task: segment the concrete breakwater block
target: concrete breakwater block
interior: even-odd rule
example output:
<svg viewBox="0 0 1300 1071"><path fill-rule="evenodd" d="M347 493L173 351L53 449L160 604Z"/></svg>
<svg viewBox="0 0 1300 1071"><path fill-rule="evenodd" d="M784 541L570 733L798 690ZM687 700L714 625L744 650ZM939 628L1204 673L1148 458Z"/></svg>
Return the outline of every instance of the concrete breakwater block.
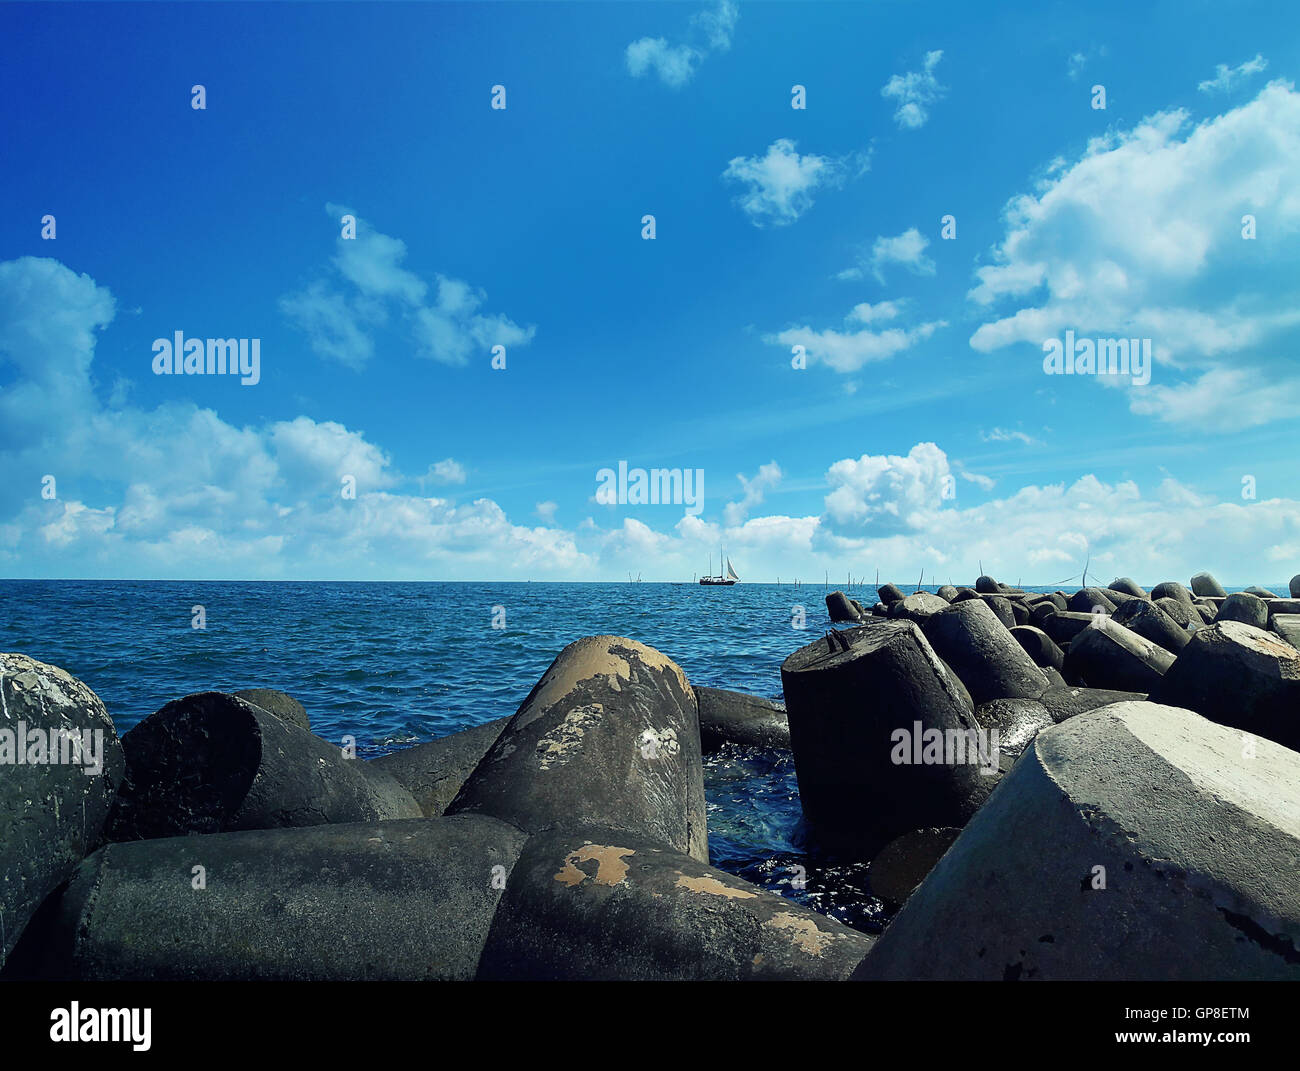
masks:
<svg viewBox="0 0 1300 1071"><path fill-rule="evenodd" d="M871 861L867 876L870 890L876 896L895 905L902 905L933 868L962 831L958 827L942 827L917 830L904 834L890 842Z"/></svg>
<svg viewBox="0 0 1300 1071"><path fill-rule="evenodd" d="M1300 750L1300 652L1276 635L1240 622L1225 621L1199 630L1151 694L1152 701L1189 708L1220 724L1262 736L1290 748Z"/></svg>
<svg viewBox="0 0 1300 1071"><path fill-rule="evenodd" d="M1057 723L1101 707L1125 701L1141 701L1147 699L1147 694L1120 690L1065 686L1049 689L1039 700Z"/></svg>
<svg viewBox="0 0 1300 1071"><path fill-rule="evenodd" d="M924 628L925 637L937 653L962 682L976 705L998 698L1035 698L1048 688L1048 682L1037 665L1005 625L983 601L971 600L951 606L930 618Z"/></svg>
<svg viewBox="0 0 1300 1071"><path fill-rule="evenodd" d="M1175 581L1166 581L1158 584L1152 589L1150 596L1153 601L1157 601L1163 598L1171 598L1190 606L1193 602L1193 595L1186 587Z"/></svg>
<svg viewBox="0 0 1300 1071"><path fill-rule="evenodd" d="M1041 668L1050 667L1060 671L1064 663L1064 654L1060 647L1040 628L1032 625L1017 625L1010 630L1011 634L1030 657L1033 662Z"/></svg>
<svg viewBox="0 0 1300 1071"><path fill-rule="evenodd" d="M1044 617L1038 624L1056 644L1064 648L1078 635L1090 626L1098 615L1085 612L1063 611Z"/></svg>
<svg viewBox="0 0 1300 1071"><path fill-rule="evenodd" d="M469 775L509 722L510 717L504 717L370 760L367 766L390 776L409 791L425 817L439 817L444 813Z"/></svg>
<svg viewBox="0 0 1300 1071"><path fill-rule="evenodd" d="M1268 604L1256 595L1244 592L1231 594L1221 602L1215 621L1235 621L1247 624L1261 629L1267 627L1269 612Z"/></svg>
<svg viewBox="0 0 1300 1071"><path fill-rule="evenodd" d="M1074 638L1066 655L1064 674L1067 680L1079 680L1091 687L1149 693L1159 682L1162 676L1174 663L1175 655L1105 616L1097 614L1091 624Z"/></svg>
<svg viewBox="0 0 1300 1071"><path fill-rule="evenodd" d="M1227 592L1214 576L1207 572L1199 572L1192 577L1190 583L1193 594L1197 596L1226 598Z"/></svg>
<svg viewBox="0 0 1300 1071"><path fill-rule="evenodd" d="M485 979L628 980L834 980L846 978L872 946L873 938L641 835L598 825L548 830L530 838L514 868L490 930L479 973Z"/></svg>
<svg viewBox="0 0 1300 1071"><path fill-rule="evenodd" d="M704 752L713 752L726 742L756 747L788 749L791 745L785 703L732 691L697 686L694 690L697 697L701 741Z"/></svg>
<svg viewBox="0 0 1300 1071"><path fill-rule="evenodd" d="M446 813L486 813L532 833L556 823L596 822L640 832L686 854L707 862L707 825L696 695L681 669L663 654L634 640L608 635L581 638L563 649L464 784Z"/></svg>
<svg viewBox="0 0 1300 1071"><path fill-rule="evenodd" d="M1300 573L1290 578L1289 585L1289 591L1291 598L1300 599Z"/></svg>
<svg viewBox="0 0 1300 1071"><path fill-rule="evenodd" d="M922 826L963 825L991 790L996 771L981 772L996 762L996 754L979 754L978 743L989 744L953 676L914 623L903 621L884 621L830 634L796 651L785 660L781 669L801 804L806 817L822 831L839 833L877 848L892 837Z"/></svg>
<svg viewBox="0 0 1300 1071"><path fill-rule="evenodd" d="M101 841L103 827L126 765L113 722L97 695L81 681L57 667L14 653L0 653L0 962L1 967L39 905Z"/></svg>
<svg viewBox="0 0 1300 1071"><path fill-rule="evenodd" d="M1300 614L1280 614L1273 617L1271 624L1272 631L1296 648L1300 649Z"/></svg>
<svg viewBox="0 0 1300 1071"><path fill-rule="evenodd" d="M126 758L126 774L108 820L108 839L119 841L189 834L417 817L422 813L410 793L386 774L357 759L346 757L341 749L258 706L223 692L197 693L169 703L124 735L122 745Z"/></svg>
<svg viewBox="0 0 1300 1071"><path fill-rule="evenodd" d="M1293 879L1300 850L1300 755L1267 741L1258 741L1253 756L1244 756L1240 735L1185 710L1132 701L1105 707L1042 732L898 914L853 977L865 979L1181 980L1300 979L1300 888Z"/></svg>
<svg viewBox="0 0 1300 1071"><path fill-rule="evenodd" d="M310 731L310 723L308 715L302 704L286 693L273 689L253 688L236 691L232 694L276 715L302 729Z"/></svg>
<svg viewBox="0 0 1300 1071"><path fill-rule="evenodd" d="M1012 761L1024 751L1040 731L1055 724L1054 718L1041 701L1032 699L995 699L982 704L975 711L976 719L985 730L997 730L999 750L1004 758Z"/></svg>
<svg viewBox="0 0 1300 1071"><path fill-rule="evenodd" d="M1113 617L1114 621L1140 636L1176 655L1190 639L1185 620L1181 625L1158 604L1135 599L1118 608ZM1176 613L1182 611L1185 619L1186 607L1171 600L1170 604Z"/></svg>
<svg viewBox="0 0 1300 1071"><path fill-rule="evenodd" d="M84 861L61 897L50 905L40 976L86 980L448 980L474 978L492 918L527 834L486 816L463 816L241 832L110 844Z"/></svg>
<svg viewBox="0 0 1300 1071"><path fill-rule="evenodd" d="M938 596L923 592L907 596L890 604L888 616L895 619L902 618L921 624L934 614L948 608L949 602Z"/></svg>
<svg viewBox="0 0 1300 1071"><path fill-rule="evenodd" d="M860 620L860 613L853 603L842 591L837 590L826 595L825 600L828 614L832 623L852 623Z"/></svg>

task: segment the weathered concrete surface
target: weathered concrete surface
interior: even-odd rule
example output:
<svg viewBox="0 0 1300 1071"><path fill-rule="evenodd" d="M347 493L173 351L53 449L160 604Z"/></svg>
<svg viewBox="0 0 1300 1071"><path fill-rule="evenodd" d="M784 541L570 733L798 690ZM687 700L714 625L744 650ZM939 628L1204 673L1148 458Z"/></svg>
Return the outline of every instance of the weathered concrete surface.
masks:
<svg viewBox="0 0 1300 1071"><path fill-rule="evenodd" d="M530 839L513 871L490 931L479 975L488 979L641 980L831 980L846 978L870 948L873 938L642 836L594 825L539 833Z"/></svg>
<svg viewBox="0 0 1300 1071"><path fill-rule="evenodd" d="M923 592L907 596L889 605L889 617L907 619L919 624L923 623L936 613L948 609L950 603L936 595Z"/></svg>
<svg viewBox="0 0 1300 1071"><path fill-rule="evenodd" d="M979 727L948 669L913 622L875 622L819 639L788 656L781 668L802 811L817 828L859 839L874 850L894 836L922 826L963 825L990 791L996 776L982 773L979 758L969 751L964 762L916 762L912 747L931 730L965 740ZM975 602L965 604L988 611Z"/></svg>
<svg viewBox="0 0 1300 1071"><path fill-rule="evenodd" d="M50 920L42 975L94 980L434 980L473 979L494 911L527 835L487 816L461 816L168 838L109 845L82 863ZM195 866L202 867L206 888L195 888Z"/></svg>
<svg viewBox="0 0 1300 1071"><path fill-rule="evenodd" d="M925 636L938 654L960 679L977 705L995 698L1035 698L1047 689L1047 682L1040 670L1009 630L982 601L972 600L953 605L932 617L924 627Z"/></svg>
<svg viewBox="0 0 1300 1071"><path fill-rule="evenodd" d="M1149 693L1176 659L1173 654L1105 616L1097 615L1093 623L1073 640L1066 655L1064 674L1067 680L1079 680L1090 687L1114 689Z"/></svg>
<svg viewBox="0 0 1300 1071"><path fill-rule="evenodd" d="M1151 599L1155 601L1164 598L1171 598L1190 606L1193 602L1193 595L1186 587L1175 581L1165 581L1155 586L1151 592Z"/></svg>
<svg viewBox="0 0 1300 1071"><path fill-rule="evenodd" d="M1112 619L1140 636L1176 655L1190 641L1190 633L1159 605L1139 599L1134 599L1117 609ZM1176 611L1186 611L1186 607L1175 601L1167 600Z"/></svg>
<svg viewBox="0 0 1300 1071"><path fill-rule="evenodd" d="M235 691L234 695L264 709L301 728L310 731L310 723L308 714L302 704L287 693L275 689L254 688Z"/></svg>
<svg viewBox="0 0 1300 1071"><path fill-rule="evenodd" d="M1011 634L1030 657L1033 662L1041 668L1051 667L1061 671L1064 661L1064 654L1060 647L1040 628L1032 625L1017 625L1010 630Z"/></svg>
<svg viewBox="0 0 1300 1071"><path fill-rule="evenodd" d="M1300 573L1291 578L1289 582L1289 592L1292 598L1300 599Z"/></svg>
<svg viewBox="0 0 1300 1071"><path fill-rule="evenodd" d="M101 841L103 826L124 771L123 752L111 719L97 695L81 681L61 669L16 653L0 653L0 967L8 956L37 907Z"/></svg>
<svg viewBox="0 0 1300 1071"><path fill-rule="evenodd" d="M1271 627L1274 632L1284 639L1294 647L1300 648L1300 615L1277 615L1272 618Z"/></svg>
<svg viewBox="0 0 1300 1071"><path fill-rule="evenodd" d="M1058 645L1065 647L1080 633L1091 626L1093 621L1097 615L1072 611L1064 611L1048 616L1041 621L1040 626Z"/></svg>
<svg viewBox="0 0 1300 1071"><path fill-rule="evenodd" d="M487 813L533 833L555 823L595 822L639 832L683 853L707 861L707 828L696 695L680 667L658 651L631 639L607 635L586 637L570 644L560 653L463 786L446 813Z"/></svg>
<svg viewBox="0 0 1300 1071"><path fill-rule="evenodd" d="M900 600L905 597L905 593L893 583L887 583L878 587L878 600L887 606L896 601Z"/></svg>
<svg viewBox="0 0 1300 1071"><path fill-rule="evenodd" d="M975 711L976 720L987 730L997 730L999 751L1006 757L1014 760L1026 749L1039 732L1055 724L1054 718L1041 701L1032 699L995 699L980 705Z"/></svg>
<svg viewBox="0 0 1300 1071"><path fill-rule="evenodd" d="M788 720L784 703L733 691L696 686L694 690L697 697L702 748L706 752L717 750L725 741L755 747L790 749Z"/></svg>
<svg viewBox="0 0 1300 1071"><path fill-rule="evenodd" d="M370 760L368 766L390 776L409 791L426 817L438 817L443 814L466 780L511 719L504 717Z"/></svg>
<svg viewBox="0 0 1300 1071"><path fill-rule="evenodd" d="M1269 613L1267 604L1258 596L1244 592L1240 592L1227 596L1219 606L1215 621L1235 621L1247 624L1261 629L1267 627Z"/></svg>
<svg viewBox="0 0 1300 1071"><path fill-rule="evenodd" d="M1061 722L1100 707L1127 701L1142 701L1148 697L1145 693L1106 689L1067 686L1050 689L1039 699L1057 724Z"/></svg>
<svg viewBox="0 0 1300 1071"><path fill-rule="evenodd" d="M894 905L902 905L956 839L961 830L956 827L917 829L889 842L871 861L867 879L871 892L876 896Z"/></svg>
<svg viewBox="0 0 1300 1071"><path fill-rule="evenodd" d="M345 757L341 749L258 706L223 692L197 693L169 703L129 731L122 740L127 772L108 819L107 836L116 841L189 834L417 817L422 813L410 793L381 771L370 769L362 761Z"/></svg>
<svg viewBox="0 0 1300 1071"><path fill-rule="evenodd" d="M1125 597L1119 593L1111 590L1094 587L1089 587L1081 589L1070 596L1067 601L1070 610L1077 613L1095 613L1098 606L1107 614L1113 614Z"/></svg>
<svg viewBox="0 0 1300 1071"><path fill-rule="evenodd" d="M1110 591L1141 599L1147 599L1152 597L1132 579L1127 577L1122 577L1114 580L1108 585Z"/></svg>
<svg viewBox="0 0 1300 1071"><path fill-rule="evenodd" d="M1292 749L1300 750L1300 652L1276 635L1240 622L1226 621L1199 630L1151 694L1151 701L1186 707L1218 723L1263 736Z"/></svg>
<svg viewBox="0 0 1300 1071"><path fill-rule="evenodd" d="M1294 879L1300 851L1300 754L1261 740L1253 757L1243 757L1240 735L1186 711L1144 703L1123 703L1100 709L1044 731L911 897L853 977L862 979L1185 980L1300 979L1300 886Z"/></svg>

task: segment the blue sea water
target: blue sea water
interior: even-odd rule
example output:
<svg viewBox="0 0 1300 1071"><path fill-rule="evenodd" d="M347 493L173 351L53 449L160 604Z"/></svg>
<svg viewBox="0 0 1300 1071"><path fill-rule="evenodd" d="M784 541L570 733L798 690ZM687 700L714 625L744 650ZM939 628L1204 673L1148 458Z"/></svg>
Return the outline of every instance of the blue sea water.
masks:
<svg viewBox="0 0 1300 1071"><path fill-rule="evenodd" d="M121 734L172 699L198 691L266 687L284 690L304 703L316 734L336 742L351 734L361 756L369 758L511 714L564 646L583 635L613 633L646 642L677 661L693 683L780 698L782 659L829 628L822 585L742 585L712 588L692 584L213 582L0 580L0 647L60 666L86 682L103 700ZM714 865L872 932L888 919L884 907L865 891L866 864L822 858L804 844L793 761L788 753L729 746L706 761L710 854ZM849 594L867 606L875 602L875 587L856 584ZM207 619L204 630L191 627L199 606ZM805 629L795 628L798 607L806 613Z"/></svg>

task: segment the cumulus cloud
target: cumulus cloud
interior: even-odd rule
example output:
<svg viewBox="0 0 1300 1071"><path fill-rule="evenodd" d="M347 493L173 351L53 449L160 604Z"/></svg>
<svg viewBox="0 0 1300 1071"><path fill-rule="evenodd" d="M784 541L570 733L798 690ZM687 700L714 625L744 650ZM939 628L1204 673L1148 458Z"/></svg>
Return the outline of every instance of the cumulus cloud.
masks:
<svg viewBox="0 0 1300 1071"><path fill-rule="evenodd" d="M934 72L943 55L942 49L926 52L921 70L893 76L881 89L882 96L895 100L898 105L893 117L901 129L920 129L928 120L930 107L944 95L945 87L941 86Z"/></svg>
<svg viewBox="0 0 1300 1071"><path fill-rule="evenodd" d="M314 279L300 290L282 296L279 306L289 321L306 334L313 352L359 371L374 356L374 332L384 324L395 323L420 356L451 365L466 365L474 352L485 353L497 344L511 347L528 344L535 335L535 326L521 327L505 315L480 312L487 294L463 281L436 273L431 301L429 284L401 265L407 254L405 242L379 232L358 216L355 238L337 237L331 276ZM325 211L334 219L356 214L344 206L328 204Z"/></svg>
<svg viewBox="0 0 1300 1071"><path fill-rule="evenodd" d="M724 508L724 523L730 526L741 525L752 509L763 501L765 493L774 488L780 483L783 474L778 464L773 460L759 467L758 473L749 478L737 473L737 478L742 485L743 495L741 499L727 504Z"/></svg>
<svg viewBox="0 0 1300 1071"><path fill-rule="evenodd" d="M1060 164L1032 193L1016 197L1005 207L1006 234L993 251L992 263L979 268L969 297L984 312L1013 303L981 324L969 340L976 351L989 352L1018 343L1032 343L1034 362L1041 362L1043 342L1073 329L1077 337L1151 338L1156 366L1153 385L1128 387L1130 408L1171 422L1194 420L1198 397L1211 387L1223 390L1217 402L1224 408L1254 395L1251 384L1270 380L1281 393L1266 412L1289 414L1300 311L1294 301L1294 244L1300 229L1300 192L1292 178L1300 171L1300 96L1289 83L1273 82L1247 103L1195 125L1185 111L1162 112L1091 141L1080 159ZM1245 215L1258 220L1257 238L1244 240Z"/></svg>
<svg viewBox="0 0 1300 1071"><path fill-rule="evenodd" d="M859 175L867 167L866 156L834 158L812 154L799 155L794 141L782 137L772 143L763 156L732 158L722 176L724 181L741 184L745 188L735 201L757 227L791 224L812 206L815 190L838 188L856 170Z"/></svg>
<svg viewBox="0 0 1300 1071"><path fill-rule="evenodd" d="M643 37L629 44L625 51L625 63L630 74L638 78L653 72L665 86L679 90L692 79L699 64L711 53L729 51L739 12L738 5L732 0L718 0L718 2L693 15L688 24L689 41L671 42L665 37Z"/></svg>
<svg viewBox="0 0 1300 1071"><path fill-rule="evenodd" d="M887 265L899 265L915 275L924 276L934 275L936 270L935 262L924 254L930 241L914 227L894 236L877 236L873 243L869 254L856 265L838 273L837 278L841 280L855 280L863 278L868 271L881 283L885 281L884 270Z"/></svg>
<svg viewBox="0 0 1300 1071"><path fill-rule="evenodd" d="M823 363L841 373L853 373L869 363L887 360L929 338L939 329L948 325L943 321L925 322L909 328L897 327L873 328L871 324L896 318L899 314L900 302L882 302L873 306L865 302L854 307L844 319L847 325L864 324L862 328L841 330L831 328L816 330L809 326L795 326L763 336L766 343L786 347L802 346L809 363Z"/></svg>
<svg viewBox="0 0 1300 1071"><path fill-rule="evenodd" d="M1258 52L1254 58L1233 68L1225 64L1217 64L1216 69L1216 77L1198 82L1198 91L1207 93L1220 92L1227 92L1254 74L1267 69L1268 61Z"/></svg>

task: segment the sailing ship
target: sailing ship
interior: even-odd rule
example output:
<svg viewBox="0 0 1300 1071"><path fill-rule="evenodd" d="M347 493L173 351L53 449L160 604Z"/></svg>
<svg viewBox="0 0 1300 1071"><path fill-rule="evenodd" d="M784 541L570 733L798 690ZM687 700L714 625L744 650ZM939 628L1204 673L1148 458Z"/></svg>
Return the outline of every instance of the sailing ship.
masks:
<svg viewBox="0 0 1300 1071"><path fill-rule="evenodd" d="M718 575L707 575L699 579L699 584L707 586L734 586L740 579L736 573L729 558L725 558L720 547L720 567L725 560L725 572ZM710 554L709 570L712 574L712 562Z"/></svg>

